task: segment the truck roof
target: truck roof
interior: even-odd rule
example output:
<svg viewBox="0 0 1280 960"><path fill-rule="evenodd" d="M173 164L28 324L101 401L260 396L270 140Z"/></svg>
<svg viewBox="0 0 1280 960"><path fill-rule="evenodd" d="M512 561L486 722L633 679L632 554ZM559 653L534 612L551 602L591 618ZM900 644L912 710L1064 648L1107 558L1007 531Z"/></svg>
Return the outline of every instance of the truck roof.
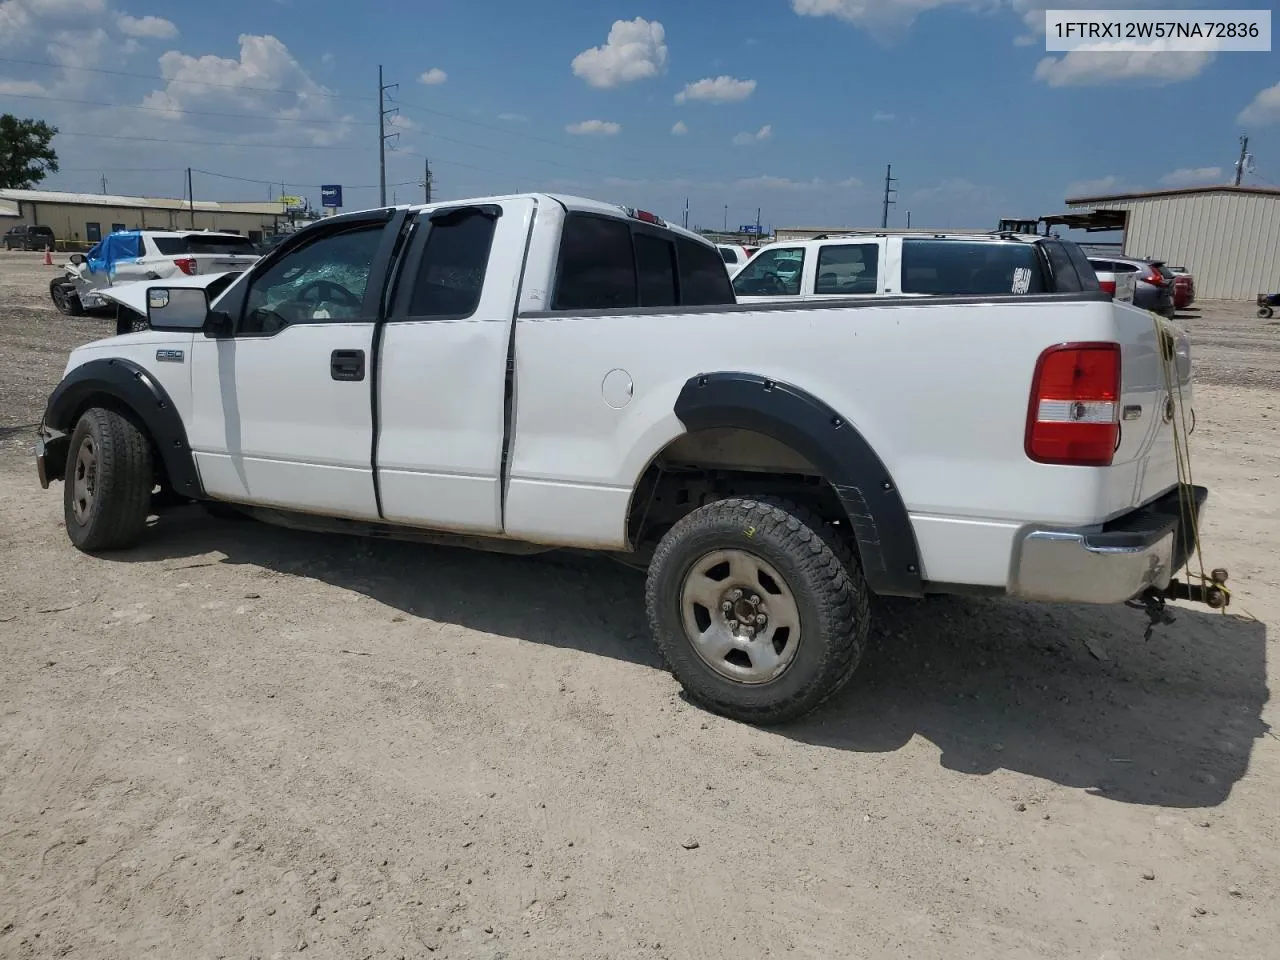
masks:
<svg viewBox="0 0 1280 960"><path fill-rule="evenodd" d="M940 231L926 234L915 230L903 230L885 229L845 233L834 233L822 236L790 240L777 240L770 242L767 246L785 245L794 246L816 243L828 243L834 241L863 241L884 237L898 237L924 240L939 239L977 241L1034 243L1052 238L1041 235L1034 235L1017 233L987 232L982 233L968 232L952 232Z"/></svg>
<svg viewBox="0 0 1280 960"><path fill-rule="evenodd" d="M440 209L470 204L490 203L531 198L558 203L570 212L593 213L623 219L639 219L650 222L635 215L642 212L622 204L609 203L572 195L540 192L462 198L425 204L401 204L398 208L418 211ZM656 225L679 235L713 248L717 245L701 235L650 213L657 219Z"/></svg>

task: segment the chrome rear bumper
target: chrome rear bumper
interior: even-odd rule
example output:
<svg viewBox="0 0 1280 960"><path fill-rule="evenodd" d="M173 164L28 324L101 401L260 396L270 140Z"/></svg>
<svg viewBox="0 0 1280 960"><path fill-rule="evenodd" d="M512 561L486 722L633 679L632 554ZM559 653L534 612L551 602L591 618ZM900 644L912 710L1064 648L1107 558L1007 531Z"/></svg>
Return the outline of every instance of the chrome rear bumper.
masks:
<svg viewBox="0 0 1280 960"><path fill-rule="evenodd" d="M1024 531L1016 544L1009 595L1030 600L1106 604L1119 603L1132 599L1151 587L1164 590L1195 548L1194 533L1180 515L1179 489L1174 490L1163 498L1095 529L1032 529ZM1185 497L1198 517L1209 494L1205 487L1185 487Z"/></svg>

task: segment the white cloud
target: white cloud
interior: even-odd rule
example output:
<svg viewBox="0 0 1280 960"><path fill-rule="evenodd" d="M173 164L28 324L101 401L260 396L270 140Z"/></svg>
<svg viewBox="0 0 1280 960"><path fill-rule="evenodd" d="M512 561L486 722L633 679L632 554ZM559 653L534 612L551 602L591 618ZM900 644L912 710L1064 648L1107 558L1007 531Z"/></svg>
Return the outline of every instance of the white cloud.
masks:
<svg viewBox="0 0 1280 960"><path fill-rule="evenodd" d="M743 101L750 97L758 85L755 80L741 80L725 75L714 78L707 78L688 84L675 98L677 104L692 100L719 104Z"/></svg>
<svg viewBox="0 0 1280 960"><path fill-rule="evenodd" d="M896 114L890 112L878 111L872 115L875 122L891 122L896 120Z"/></svg>
<svg viewBox="0 0 1280 960"><path fill-rule="evenodd" d="M1265 89L1258 93L1250 104L1241 111L1237 118L1238 123L1254 126L1266 126L1280 122L1280 82L1275 85Z"/></svg>
<svg viewBox="0 0 1280 960"><path fill-rule="evenodd" d="M21 96L28 95L40 96L46 93L45 89L40 83L33 81L12 80L0 79L0 96L5 95Z"/></svg>
<svg viewBox="0 0 1280 960"><path fill-rule="evenodd" d="M350 117L340 115L328 90L316 82L278 38L270 35L241 35L239 58L224 58L213 55L195 56L172 50L159 57L160 72L167 82L163 89L153 90L142 100L150 119L161 118L180 121L185 110L227 111L228 106L282 120L290 138L300 138L314 145L328 145L345 138L351 132ZM212 123L201 117L201 127L208 128ZM314 124L291 122L303 119L314 120ZM244 128L241 121L234 128Z"/></svg>
<svg viewBox="0 0 1280 960"><path fill-rule="evenodd" d="M1043 57L1037 66L1033 76L1052 87L1095 86L1124 83L1140 83L1157 86L1185 81L1198 75L1214 60L1214 53L1205 51L1185 52L1162 51L1142 52L1112 52L1080 49L1072 51L1061 57Z"/></svg>
<svg viewBox="0 0 1280 960"><path fill-rule="evenodd" d="M573 73L594 87L605 89L657 76L664 72L668 55L663 24L657 21L647 21L640 16L631 21L619 20L614 22L604 45L587 49L576 56L571 63Z"/></svg>
<svg viewBox="0 0 1280 960"><path fill-rule="evenodd" d="M733 144L737 146L745 146L766 141L772 138L773 133L771 125L766 124L754 133L744 132L737 134L733 139Z"/></svg>
<svg viewBox="0 0 1280 960"><path fill-rule="evenodd" d="M116 19L116 24L121 33L131 37L154 39L171 39L177 36L179 31L175 24L166 19L149 15L138 18L125 14L120 14Z"/></svg>
<svg viewBox="0 0 1280 960"><path fill-rule="evenodd" d="M433 67L420 75L419 82L425 85L437 85L445 83L448 77L445 71L437 67Z"/></svg>
<svg viewBox="0 0 1280 960"><path fill-rule="evenodd" d="M504 122L521 123L529 123L529 118L522 114L510 112L504 112L497 115L497 119Z"/></svg>
<svg viewBox="0 0 1280 960"><path fill-rule="evenodd" d="M1113 175L1107 175L1100 178L1073 182L1068 184L1065 191L1068 198L1109 195L1123 192L1128 189L1120 177Z"/></svg>
<svg viewBox="0 0 1280 960"><path fill-rule="evenodd" d="M689 127L682 121L677 121L672 127L670 132L674 135L684 135L688 133Z"/></svg>
<svg viewBox="0 0 1280 960"><path fill-rule="evenodd" d="M330 67L335 63L336 59L335 55L331 52L324 52L320 59L321 64L326 67Z"/></svg>
<svg viewBox="0 0 1280 960"><path fill-rule="evenodd" d="M593 119L570 124L564 128L571 134L580 135L613 136L621 132L621 125L615 122Z"/></svg>
<svg viewBox="0 0 1280 960"><path fill-rule="evenodd" d="M1160 183L1167 186L1176 187L1210 185L1222 182L1223 174L1223 168L1219 166L1196 168L1181 168L1165 175L1161 178Z"/></svg>
<svg viewBox="0 0 1280 960"><path fill-rule="evenodd" d="M820 178L813 178L809 180L795 180L790 178L774 176L761 176L739 179L732 184L732 188L751 191L770 190L792 192L818 192L836 189L853 190L859 188L863 185L861 181L853 177L837 181L831 181Z"/></svg>
<svg viewBox="0 0 1280 960"><path fill-rule="evenodd" d="M992 0L791 0L792 9L797 15L815 17L834 17L864 29L883 41L898 37L911 25L919 14L942 7L955 6L973 9L994 7Z"/></svg>
<svg viewBox="0 0 1280 960"><path fill-rule="evenodd" d="M415 125L412 120L398 113L390 116L387 120L387 125L401 131L409 131L415 129Z"/></svg>

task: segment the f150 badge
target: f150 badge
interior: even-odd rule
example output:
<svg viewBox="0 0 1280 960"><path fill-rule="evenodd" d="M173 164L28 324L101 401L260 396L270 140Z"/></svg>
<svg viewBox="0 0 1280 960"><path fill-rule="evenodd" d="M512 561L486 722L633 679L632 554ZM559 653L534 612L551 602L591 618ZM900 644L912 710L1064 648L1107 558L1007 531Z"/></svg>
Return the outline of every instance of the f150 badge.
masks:
<svg viewBox="0 0 1280 960"><path fill-rule="evenodd" d="M169 362L184 363L184 350L161 349L156 351L156 360L159 362Z"/></svg>

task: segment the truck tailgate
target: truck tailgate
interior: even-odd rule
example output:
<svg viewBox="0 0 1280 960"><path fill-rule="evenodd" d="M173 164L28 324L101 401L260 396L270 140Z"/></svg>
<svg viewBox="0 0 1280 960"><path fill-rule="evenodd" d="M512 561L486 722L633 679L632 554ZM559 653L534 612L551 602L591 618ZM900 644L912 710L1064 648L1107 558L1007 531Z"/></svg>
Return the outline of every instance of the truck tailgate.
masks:
<svg viewBox="0 0 1280 960"><path fill-rule="evenodd" d="M225 255L209 254L198 254L193 257L195 261L195 273L202 274L236 272L246 270L260 259L256 256L229 254Z"/></svg>
<svg viewBox="0 0 1280 960"><path fill-rule="evenodd" d="M1113 516L1156 499L1178 484L1178 471L1175 432L1189 432L1193 427L1190 344L1185 330L1177 324L1125 304L1115 304L1118 340L1122 343L1121 435L1111 469L1123 485L1113 489L1109 513Z"/></svg>

